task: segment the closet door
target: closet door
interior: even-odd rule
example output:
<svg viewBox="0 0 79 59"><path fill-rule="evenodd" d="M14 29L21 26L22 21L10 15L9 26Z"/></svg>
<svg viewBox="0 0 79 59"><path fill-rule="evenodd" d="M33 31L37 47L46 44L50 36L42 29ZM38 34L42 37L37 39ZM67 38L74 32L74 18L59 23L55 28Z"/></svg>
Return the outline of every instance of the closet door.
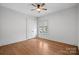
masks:
<svg viewBox="0 0 79 59"><path fill-rule="evenodd" d="M26 23L27 27L26 26L27 30L26 29L27 33L26 32L27 35L27 39L33 38L36 37L37 33L37 22L35 17L33 17L29 16L28 18L27 16L27 25Z"/></svg>

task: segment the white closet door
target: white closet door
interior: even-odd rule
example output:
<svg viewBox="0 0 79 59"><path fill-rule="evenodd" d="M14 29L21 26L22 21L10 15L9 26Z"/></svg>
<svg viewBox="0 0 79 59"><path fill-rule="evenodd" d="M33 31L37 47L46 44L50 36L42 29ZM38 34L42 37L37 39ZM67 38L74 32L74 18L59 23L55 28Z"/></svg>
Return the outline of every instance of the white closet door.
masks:
<svg viewBox="0 0 79 59"><path fill-rule="evenodd" d="M37 33L37 22L35 17L33 17L29 16L28 18L27 16L27 25L26 23L27 27L27 39L33 38L36 37Z"/></svg>

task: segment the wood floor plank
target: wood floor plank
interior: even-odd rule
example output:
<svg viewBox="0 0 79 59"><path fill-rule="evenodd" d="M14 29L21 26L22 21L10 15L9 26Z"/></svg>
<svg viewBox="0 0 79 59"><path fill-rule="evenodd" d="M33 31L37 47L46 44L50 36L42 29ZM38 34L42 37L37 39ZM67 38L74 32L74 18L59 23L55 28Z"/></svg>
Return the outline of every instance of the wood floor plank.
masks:
<svg viewBox="0 0 79 59"><path fill-rule="evenodd" d="M52 41L40 38L33 38L35 39L31 39L20 42L12 44L11 44L4 46L0 47L0 55L76 55L78 51L77 50L77 46L70 45L58 42L54 41Z"/></svg>

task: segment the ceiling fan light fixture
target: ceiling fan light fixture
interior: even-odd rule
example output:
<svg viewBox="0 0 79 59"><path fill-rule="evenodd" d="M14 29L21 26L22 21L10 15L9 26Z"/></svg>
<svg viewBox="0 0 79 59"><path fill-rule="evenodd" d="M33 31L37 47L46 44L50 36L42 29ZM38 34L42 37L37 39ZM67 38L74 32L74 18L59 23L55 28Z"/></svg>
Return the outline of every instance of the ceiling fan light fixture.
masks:
<svg viewBox="0 0 79 59"><path fill-rule="evenodd" d="M41 11L41 9L39 8L36 9L37 11Z"/></svg>
<svg viewBox="0 0 79 59"><path fill-rule="evenodd" d="M45 3L42 3L38 4L40 3L36 3L31 5L35 7L36 8L32 10L35 10L39 12L43 11L41 10L46 10L48 9L44 8Z"/></svg>

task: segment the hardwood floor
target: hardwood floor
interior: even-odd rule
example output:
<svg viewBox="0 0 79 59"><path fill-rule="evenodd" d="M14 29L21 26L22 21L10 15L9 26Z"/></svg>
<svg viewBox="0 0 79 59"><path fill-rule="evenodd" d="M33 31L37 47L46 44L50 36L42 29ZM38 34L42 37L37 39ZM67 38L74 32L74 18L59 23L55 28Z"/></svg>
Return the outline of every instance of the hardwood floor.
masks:
<svg viewBox="0 0 79 59"><path fill-rule="evenodd" d="M24 41L12 44L0 47L0 55L70 55L75 54L73 55L77 54L77 47L75 46L62 43L57 42L44 39L40 38L35 38L37 39L31 39Z"/></svg>

